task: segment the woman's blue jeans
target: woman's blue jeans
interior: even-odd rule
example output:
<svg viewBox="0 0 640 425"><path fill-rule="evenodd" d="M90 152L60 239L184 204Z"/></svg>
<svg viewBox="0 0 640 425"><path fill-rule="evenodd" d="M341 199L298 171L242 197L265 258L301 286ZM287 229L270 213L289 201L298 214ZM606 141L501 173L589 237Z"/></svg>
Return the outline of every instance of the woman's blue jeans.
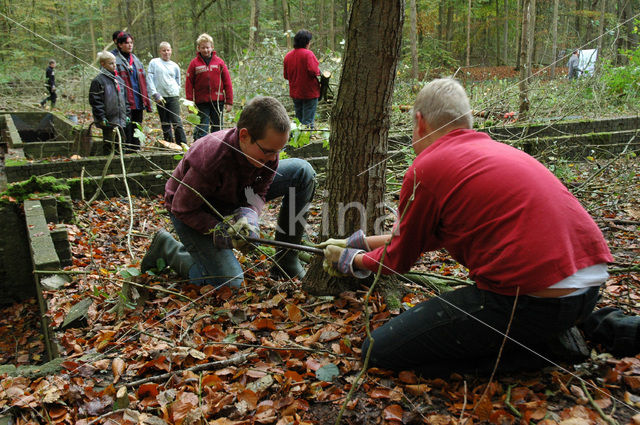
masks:
<svg viewBox="0 0 640 425"><path fill-rule="evenodd" d="M371 333L374 341L370 357L370 365L397 370L414 370L426 376L447 376L453 372L467 372L490 373L494 365L510 319L515 297L496 294L473 286L451 291L421 303L389 321ZM525 348L508 339L501 357L499 370L510 370L526 368L539 368L551 364L530 350L549 358L549 341L583 320L592 312L598 297L598 287L593 287L581 295L559 298L541 298L526 296L519 296L508 333L509 337L530 349ZM366 355L370 343L366 337L362 349L362 357Z"/></svg>
<svg viewBox="0 0 640 425"><path fill-rule="evenodd" d="M242 268L231 249L221 249L214 246L212 236L203 234L190 227L171 214L169 214L178 235L185 248L192 256L194 263L189 272L189 278L192 283L201 285L206 284L217 286L227 285L235 288L240 287L244 278ZM286 159L280 161L273 181L266 195L267 201L284 196L280 212L281 218L289 220L301 219L309 205L315 189L315 172L308 162L300 159Z"/></svg>
<svg viewBox="0 0 640 425"><path fill-rule="evenodd" d="M216 132L222 129L224 108L225 104L224 101L214 101L216 102L197 103L196 105L198 109L198 115L200 118L200 122L196 127L194 131L194 141L212 132Z"/></svg>
<svg viewBox="0 0 640 425"><path fill-rule="evenodd" d="M292 99L294 106L295 114L301 124L310 126L312 129L314 126L314 121L319 98L315 98L313 99Z"/></svg>

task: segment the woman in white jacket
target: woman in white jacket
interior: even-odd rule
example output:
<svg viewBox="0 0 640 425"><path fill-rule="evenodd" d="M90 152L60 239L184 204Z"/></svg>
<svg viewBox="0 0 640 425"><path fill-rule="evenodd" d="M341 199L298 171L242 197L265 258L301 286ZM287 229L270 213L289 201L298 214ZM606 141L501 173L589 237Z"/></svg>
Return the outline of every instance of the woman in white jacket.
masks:
<svg viewBox="0 0 640 425"><path fill-rule="evenodd" d="M161 42L159 46L160 58L155 58L151 60L148 68L148 85L149 91L156 104L161 123L164 139L168 142L181 144L186 142L186 136L182 124L179 99L180 89L180 68L176 63L170 60L172 53L171 45L167 42ZM175 140L172 132L172 128L175 135Z"/></svg>

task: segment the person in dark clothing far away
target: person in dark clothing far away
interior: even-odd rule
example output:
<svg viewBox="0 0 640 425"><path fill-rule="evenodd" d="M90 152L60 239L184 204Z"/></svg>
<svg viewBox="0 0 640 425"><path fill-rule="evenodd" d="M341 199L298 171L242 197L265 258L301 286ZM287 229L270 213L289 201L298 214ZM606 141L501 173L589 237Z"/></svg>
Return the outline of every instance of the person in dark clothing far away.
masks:
<svg viewBox="0 0 640 425"><path fill-rule="evenodd" d="M40 106L44 108L47 101L51 101L51 108L52 110L55 106L57 98L56 87L55 75L56 61L53 59L51 59L45 72L45 86L48 92L49 92L49 96L41 101Z"/></svg>

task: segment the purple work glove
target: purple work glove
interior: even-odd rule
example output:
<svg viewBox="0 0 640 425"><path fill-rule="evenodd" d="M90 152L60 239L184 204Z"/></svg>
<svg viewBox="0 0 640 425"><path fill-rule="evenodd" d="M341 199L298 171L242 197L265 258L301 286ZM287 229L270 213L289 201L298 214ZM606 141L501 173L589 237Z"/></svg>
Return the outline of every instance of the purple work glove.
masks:
<svg viewBox="0 0 640 425"><path fill-rule="evenodd" d="M370 248L366 240L366 236L363 230L360 229L347 238L347 248L354 248L367 251L370 251Z"/></svg>
<svg viewBox="0 0 640 425"><path fill-rule="evenodd" d="M358 269L353 267L353 263L354 259L357 254L365 252L364 250L353 248L344 248L334 245L329 245L324 250L325 259L323 263L324 270L329 274L333 276L353 276L359 278L364 278L370 275L372 271Z"/></svg>
<svg viewBox="0 0 640 425"><path fill-rule="evenodd" d="M246 237L257 238L259 237L258 216L257 212L251 208L247 207L240 207L234 211L235 223L230 230L231 235L233 239L232 241L233 247L243 252L247 252L251 250L254 245L244 239Z"/></svg>

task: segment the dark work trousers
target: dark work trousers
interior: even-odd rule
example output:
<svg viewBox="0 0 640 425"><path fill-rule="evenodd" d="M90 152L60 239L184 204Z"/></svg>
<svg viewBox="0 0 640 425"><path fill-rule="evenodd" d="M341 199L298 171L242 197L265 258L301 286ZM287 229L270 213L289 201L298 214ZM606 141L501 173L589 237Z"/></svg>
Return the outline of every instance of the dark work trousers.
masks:
<svg viewBox="0 0 640 425"><path fill-rule="evenodd" d="M473 286L447 292L422 303L392 319L371 333L374 340L369 365L396 370L413 370L425 376L447 376L453 372L489 374L495 363L510 319L515 297L496 294ZM541 298L519 295L503 353L500 358L499 371L511 371L521 369L535 369L552 365L535 353L549 358L550 341L583 320L592 312L598 297L598 287L594 287L580 295L561 298ZM369 346L366 337L361 352L364 359ZM525 348L512 340L521 343Z"/></svg>
<svg viewBox="0 0 640 425"><path fill-rule="evenodd" d="M116 154L119 154L119 149L117 145L119 141L118 137L114 129L117 129L120 134L120 140L123 144L123 148L126 141L126 137L125 132L122 127L115 127L109 126L102 128L103 134L103 140L102 155L108 155L115 149Z"/></svg>
<svg viewBox="0 0 640 425"><path fill-rule="evenodd" d="M140 150L141 142L138 138L134 137L134 130L139 127L135 123L142 123L143 119L143 110L132 109L130 114L130 118L131 122L126 126L125 132L126 136L125 153L135 152Z"/></svg>
<svg viewBox="0 0 640 425"><path fill-rule="evenodd" d="M52 90L52 86L46 85L46 87L49 93L49 96L41 101L40 103L43 107L45 105L47 101L51 101L51 108L55 107L55 105L57 98L57 94L55 89Z"/></svg>
<svg viewBox="0 0 640 425"><path fill-rule="evenodd" d="M180 114L180 108L179 97L175 96L176 97L164 97L165 103L164 107L156 103L157 109L161 123L164 140L168 142L181 144L182 143L186 143L186 136L184 131ZM175 140L173 134L175 132Z"/></svg>
<svg viewBox="0 0 640 425"><path fill-rule="evenodd" d="M198 109L198 115L200 118L200 124L198 124L194 132L194 141L212 132L218 131L222 129L224 106L225 106L224 101L214 101L216 102L197 103L196 105Z"/></svg>

